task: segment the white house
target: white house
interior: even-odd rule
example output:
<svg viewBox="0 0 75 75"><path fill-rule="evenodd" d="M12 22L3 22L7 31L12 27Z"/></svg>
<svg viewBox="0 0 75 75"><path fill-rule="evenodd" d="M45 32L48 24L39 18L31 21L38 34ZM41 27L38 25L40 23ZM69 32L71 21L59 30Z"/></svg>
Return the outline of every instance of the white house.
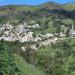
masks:
<svg viewBox="0 0 75 75"><path fill-rule="evenodd" d="M72 23L72 29L71 27L70 31L69 35L70 33L70 37L75 37L75 32L74 25Z"/></svg>

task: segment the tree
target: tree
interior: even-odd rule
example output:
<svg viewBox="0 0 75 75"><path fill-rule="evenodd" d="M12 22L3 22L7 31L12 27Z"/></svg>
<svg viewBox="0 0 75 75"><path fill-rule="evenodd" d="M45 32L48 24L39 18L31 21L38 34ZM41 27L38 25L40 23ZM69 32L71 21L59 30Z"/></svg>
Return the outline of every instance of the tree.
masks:
<svg viewBox="0 0 75 75"><path fill-rule="evenodd" d="M0 40L0 75L17 75L15 74L20 75L16 73L20 72L19 71L19 70L14 62L14 59L13 54L11 49L10 51L10 48L7 43L2 40L1 42Z"/></svg>
<svg viewBox="0 0 75 75"><path fill-rule="evenodd" d="M70 37L70 29L68 28L66 32L66 37Z"/></svg>
<svg viewBox="0 0 75 75"><path fill-rule="evenodd" d="M61 22L59 19L56 19L55 21L54 19L53 26L55 28L55 32L58 34L58 38L60 36L61 28L62 23Z"/></svg>

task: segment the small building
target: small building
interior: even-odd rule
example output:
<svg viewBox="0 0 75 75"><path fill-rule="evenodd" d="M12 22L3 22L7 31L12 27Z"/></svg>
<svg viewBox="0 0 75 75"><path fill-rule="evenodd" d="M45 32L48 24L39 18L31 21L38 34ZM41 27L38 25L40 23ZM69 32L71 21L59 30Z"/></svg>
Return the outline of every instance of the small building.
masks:
<svg viewBox="0 0 75 75"><path fill-rule="evenodd" d="M75 32L74 25L72 23L72 29L71 27L70 31L69 35L70 33L70 37L75 37Z"/></svg>

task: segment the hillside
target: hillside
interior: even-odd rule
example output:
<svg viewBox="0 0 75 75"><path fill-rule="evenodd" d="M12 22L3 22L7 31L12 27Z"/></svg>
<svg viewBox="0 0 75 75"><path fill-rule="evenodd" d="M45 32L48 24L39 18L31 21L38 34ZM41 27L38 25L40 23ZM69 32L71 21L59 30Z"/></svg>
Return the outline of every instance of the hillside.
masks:
<svg viewBox="0 0 75 75"><path fill-rule="evenodd" d="M0 6L0 18L3 17L9 18L9 16L13 16L10 18L14 18L12 17L20 19L21 18L23 18L23 20L26 19L37 19L35 18L39 19L37 18L42 18L43 15L47 15L45 16L50 17L50 14L57 15L61 15L61 16L65 15L66 16L65 14L69 14L74 13L74 10L72 9L75 9L75 3L74 3L60 4L52 2L48 2L46 3L34 6L30 5L12 5ZM68 13L69 12L71 13Z"/></svg>
<svg viewBox="0 0 75 75"><path fill-rule="evenodd" d="M60 4L53 2L46 2L48 3L44 3L39 5L34 6L30 5L10 5L0 6L0 13L3 14L8 13L8 9L10 12L12 11L16 12L21 11L29 11L33 12L43 8L51 10L56 9L64 9L68 10L66 9L70 10L75 9L75 3L70 3L64 4Z"/></svg>
<svg viewBox="0 0 75 75"><path fill-rule="evenodd" d="M60 4L52 2L48 2L43 4L33 6L31 5L10 5L0 6L0 75L75 75L75 3Z"/></svg>
<svg viewBox="0 0 75 75"><path fill-rule="evenodd" d="M74 10L75 8L75 3L66 3L68 4L64 4L62 5L64 9L69 10Z"/></svg>
<svg viewBox="0 0 75 75"><path fill-rule="evenodd" d="M14 56L15 60L15 62L17 66L21 71L21 75L44 75L44 73L38 69L24 61L24 59L20 56L15 54Z"/></svg>
<svg viewBox="0 0 75 75"><path fill-rule="evenodd" d="M60 4L52 2L48 2L40 5L37 6L40 8L46 8L51 10L52 9L58 9L62 8Z"/></svg>

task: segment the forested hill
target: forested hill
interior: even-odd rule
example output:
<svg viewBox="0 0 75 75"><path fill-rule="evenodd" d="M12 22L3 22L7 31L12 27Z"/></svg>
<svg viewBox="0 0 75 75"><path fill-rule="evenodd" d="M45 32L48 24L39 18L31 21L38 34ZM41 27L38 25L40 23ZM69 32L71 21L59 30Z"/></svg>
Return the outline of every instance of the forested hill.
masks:
<svg viewBox="0 0 75 75"><path fill-rule="evenodd" d="M0 22L7 22L8 19L9 21L11 17L11 20L14 20L14 18L19 22L27 20L34 19L34 20L37 19L42 18L44 14L46 17L54 16L53 15L57 16L58 15L63 17L67 17L70 18L75 19L75 9L74 11L75 7L75 3L60 4L52 2L48 2L46 3L34 6L30 5L10 5L0 6Z"/></svg>
<svg viewBox="0 0 75 75"><path fill-rule="evenodd" d="M30 11L34 12L35 11L43 8L46 9L51 9L49 10L54 9L62 9L60 8L67 10L74 10L75 8L75 3L70 3L64 4L60 4L52 2L49 2L41 4L35 6L29 5L10 5L0 6L0 14L2 11L7 12L8 10L11 11L11 10L15 12L15 11L19 12L17 11Z"/></svg>

